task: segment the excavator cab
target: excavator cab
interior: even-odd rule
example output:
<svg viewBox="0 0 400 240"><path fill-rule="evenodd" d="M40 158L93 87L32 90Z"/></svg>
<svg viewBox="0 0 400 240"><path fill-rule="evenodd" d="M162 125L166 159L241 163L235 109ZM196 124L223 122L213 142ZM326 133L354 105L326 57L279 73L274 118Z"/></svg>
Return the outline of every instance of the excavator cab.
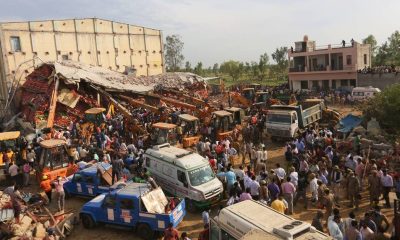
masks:
<svg viewBox="0 0 400 240"><path fill-rule="evenodd" d="M270 94L267 92L256 92L256 103L266 103L269 98L270 98Z"/></svg>
<svg viewBox="0 0 400 240"><path fill-rule="evenodd" d="M177 142L177 135L176 131L177 125L168 123L160 122L152 124L152 131L151 138L154 144L158 145L166 143L170 143L171 145L175 145Z"/></svg>
<svg viewBox="0 0 400 240"><path fill-rule="evenodd" d="M181 114L177 117L179 118L178 123L182 128L183 132L183 140L182 138L183 147L185 148L193 146L198 143L200 139L199 130L199 120L197 117L187 114Z"/></svg>
<svg viewBox="0 0 400 240"><path fill-rule="evenodd" d="M242 91L242 95L248 100L251 102L253 102L255 95L255 89L253 88L244 88Z"/></svg>
<svg viewBox="0 0 400 240"><path fill-rule="evenodd" d="M215 128L217 131L217 140L221 141L232 134L234 127L235 129L235 124L233 120L233 114L229 112L224 110L219 110L221 111L216 111L212 113L212 123Z"/></svg>
<svg viewBox="0 0 400 240"><path fill-rule="evenodd" d="M40 156L36 165L36 176L39 182L42 178L46 174L51 181L56 180L57 176L66 177L74 173L79 169L73 163L69 161L68 152L66 145L66 141L59 139L51 139L47 140L44 140L39 143L42 149Z"/></svg>
<svg viewBox="0 0 400 240"><path fill-rule="evenodd" d="M235 124L236 125L241 125L244 119L245 115L245 113L243 109L235 107L228 107L230 108L225 108L225 111L232 113L233 121Z"/></svg>
<svg viewBox="0 0 400 240"><path fill-rule="evenodd" d="M251 83L253 84L249 84L248 87L251 88L252 88L256 91L260 91L261 89L261 85L256 83Z"/></svg>
<svg viewBox="0 0 400 240"><path fill-rule="evenodd" d="M97 126L100 126L103 122L104 124L104 112L107 110L104 108L92 108L85 111L85 118L87 122L89 122L93 123Z"/></svg>

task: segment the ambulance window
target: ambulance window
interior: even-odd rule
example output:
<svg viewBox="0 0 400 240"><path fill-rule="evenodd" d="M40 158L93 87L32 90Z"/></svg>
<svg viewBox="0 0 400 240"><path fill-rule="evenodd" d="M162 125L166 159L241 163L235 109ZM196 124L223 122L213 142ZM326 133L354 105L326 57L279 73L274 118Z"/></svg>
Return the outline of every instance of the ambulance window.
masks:
<svg viewBox="0 0 400 240"><path fill-rule="evenodd" d="M132 199L121 199L120 202L120 208L123 209L130 209L128 210L134 209L134 204Z"/></svg>
<svg viewBox="0 0 400 240"><path fill-rule="evenodd" d="M115 208L116 204L115 197L111 196L106 196L103 203L103 207L108 208Z"/></svg>
<svg viewBox="0 0 400 240"><path fill-rule="evenodd" d="M184 186L188 186L187 180L185 172L178 170L177 171L177 177L179 181L183 183Z"/></svg>

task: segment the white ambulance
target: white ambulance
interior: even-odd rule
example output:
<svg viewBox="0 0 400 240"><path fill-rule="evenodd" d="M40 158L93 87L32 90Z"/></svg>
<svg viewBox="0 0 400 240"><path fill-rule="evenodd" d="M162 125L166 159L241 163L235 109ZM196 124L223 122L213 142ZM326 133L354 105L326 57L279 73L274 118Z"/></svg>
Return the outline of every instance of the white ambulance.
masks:
<svg viewBox="0 0 400 240"><path fill-rule="evenodd" d="M207 208L221 200L223 189L222 183L216 176L210 166L209 162L199 154L183 149L171 146L167 142L166 144L158 145L146 150L144 157L145 166L149 171L158 184L162 187L164 191L175 196L186 199L186 208L190 211Z"/></svg>
<svg viewBox="0 0 400 240"><path fill-rule="evenodd" d="M259 239L282 240L308 240L306 239L321 240L332 239L327 235L315 229L310 223L297 220L284 214L278 212L262 203L251 200L247 200L232 205L222 209L217 216L210 220L210 229L209 240L223 240L227 239L231 240L252 239L258 239L255 237L250 237L247 235L266 235ZM254 231L258 233L251 233Z"/></svg>
<svg viewBox="0 0 400 240"><path fill-rule="evenodd" d="M375 88L371 86L367 87L357 87L353 88L352 93L353 100L358 101L364 100L372 97L378 93L382 92L381 91L379 88Z"/></svg>

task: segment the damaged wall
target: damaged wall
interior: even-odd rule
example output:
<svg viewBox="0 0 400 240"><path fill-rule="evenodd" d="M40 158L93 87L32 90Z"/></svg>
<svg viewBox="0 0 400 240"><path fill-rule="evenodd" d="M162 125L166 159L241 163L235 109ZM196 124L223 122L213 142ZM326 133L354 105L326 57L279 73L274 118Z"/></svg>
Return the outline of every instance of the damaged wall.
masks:
<svg viewBox="0 0 400 240"><path fill-rule="evenodd" d="M160 30L94 18L77 19L19 22L0 23L0 52L2 56L0 70L0 82L4 85L1 89L1 100L7 96L6 87L10 87L14 77L21 78L21 85L29 73L44 62L62 60L72 60L121 72L125 72L125 67L134 67L137 71L137 76L146 76L164 73L163 50L162 35ZM4 101L0 101L0 108L3 109ZM20 68L17 67L24 62Z"/></svg>

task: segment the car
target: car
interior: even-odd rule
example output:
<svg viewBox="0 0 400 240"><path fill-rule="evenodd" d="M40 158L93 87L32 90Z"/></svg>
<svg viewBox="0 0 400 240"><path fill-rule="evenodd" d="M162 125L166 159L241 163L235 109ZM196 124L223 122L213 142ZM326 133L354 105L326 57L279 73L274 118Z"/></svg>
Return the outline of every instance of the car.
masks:
<svg viewBox="0 0 400 240"><path fill-rule="evenodd" d="M186 214L184 199L174 198L167 198L164 194L160 187L153 189L146 183L135 183L133 182L126 185L124 188L115 190L109 193L103 193L85 204L80 211L80 218L84 227L89 229L94 227L99 223L123 226L136 229L137 234L143 239L147 240L154 239L158 234L162 232L171 224L175 227L181 222ZM175 207L166 212L172 201Z"/></svg>
<svg viewBox="0 0 400 240"><path fill-rule="evenodd" d="M98 195L104 193L117 189L125 187L127 183L123 179L113 184L112 183L112 165L103 162L101 163L90 164L85 168L68 177L66 182L64 184L64 191L67 197L76 195L89 197L93 197Z"/></svg>

